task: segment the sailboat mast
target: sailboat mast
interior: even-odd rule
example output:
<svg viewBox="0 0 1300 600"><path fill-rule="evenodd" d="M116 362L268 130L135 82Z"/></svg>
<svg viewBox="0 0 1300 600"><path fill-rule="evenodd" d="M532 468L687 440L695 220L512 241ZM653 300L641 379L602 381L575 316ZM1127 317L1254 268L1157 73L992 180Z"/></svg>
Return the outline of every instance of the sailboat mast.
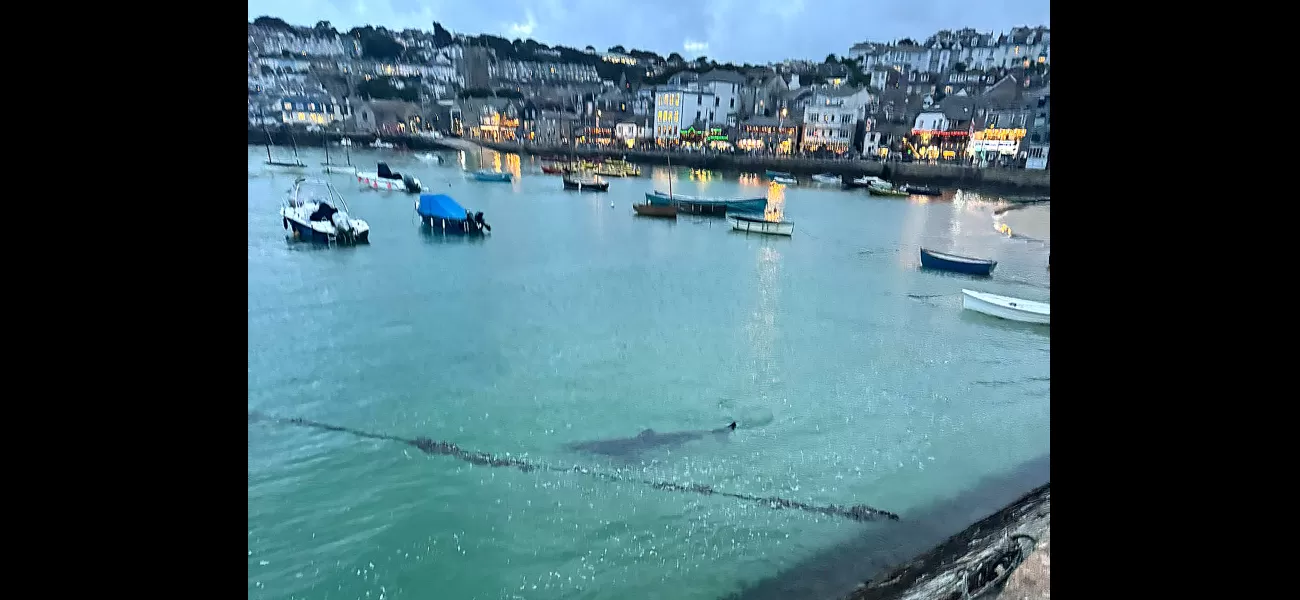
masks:
<svg viewBox="0 0 1300 600"><path fill-rule="evenodd" d="M671 164L671 153L668 156L668 178L669 200L672 200L673 196L672 188L673 172Z"/></svg>
<svg viewBox="0 0 1300 600"><path fill-rule="evenodd" d="M271 135L268 129L264 126L264 132L267 137L266 149L268 158L268 163L272 162L271 147Z"/></svg>

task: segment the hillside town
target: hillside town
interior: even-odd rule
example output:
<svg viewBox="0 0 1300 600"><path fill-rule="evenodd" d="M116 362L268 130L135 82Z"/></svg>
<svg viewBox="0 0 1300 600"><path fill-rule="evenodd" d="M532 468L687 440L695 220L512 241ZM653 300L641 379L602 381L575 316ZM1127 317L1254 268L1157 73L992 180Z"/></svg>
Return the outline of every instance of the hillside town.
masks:
<svg viewBox="0 0 1300 600"><path fill-rule="evenodd" d="M955 163L981 167L1047 169L1050 165L1050 29L1020 26L1006 32L938 31L924 38L859 43L821 60L793 60L763 65L718 63L703 55L692 59L615 46L604 51L551 46L535 41L453 33L434 22L432 31L365 27L340 32L324 21L309 27L291 25L274 17L260 17L248 24L248 116L250 128L285 127L387 136L406 135L446 136L551 147L602 147L886 161Z"/></svg>

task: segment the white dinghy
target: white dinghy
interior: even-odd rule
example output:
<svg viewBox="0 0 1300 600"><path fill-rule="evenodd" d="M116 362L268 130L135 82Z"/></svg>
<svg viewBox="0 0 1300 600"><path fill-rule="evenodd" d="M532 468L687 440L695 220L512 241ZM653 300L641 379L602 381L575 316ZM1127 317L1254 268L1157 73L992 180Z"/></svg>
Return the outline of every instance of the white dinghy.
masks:
<svg viewBox="0 0 1300 600"><path fill-rule="evenodd" d="M1041 302L963 289L963 308L995 317L1020 322L1050 325L1050 304Z"/></svg>

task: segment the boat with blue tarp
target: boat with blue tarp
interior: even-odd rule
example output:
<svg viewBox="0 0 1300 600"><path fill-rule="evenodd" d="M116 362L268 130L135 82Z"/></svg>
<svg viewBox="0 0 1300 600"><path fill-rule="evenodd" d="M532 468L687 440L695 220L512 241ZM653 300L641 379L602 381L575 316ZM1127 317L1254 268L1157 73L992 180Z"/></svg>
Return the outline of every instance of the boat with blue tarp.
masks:
<svg viewBox="0 0 1300 600"><path fill-rule="evenodd" d="M422 194L416 204L416 212L420 219L421 225L436 231L455 234L478 235L491 231L491 227L484 221L482 212L473 213L462 206L449 196L442 194Z"/></svg>
<svg viewBox="0 0 1300 600"><path fill-rule="evenodd" d="M968 257L933 251L921 247L920 252L921 267L929 269L940 270L984 277L990 276L998 262L993 260Z"/></svg>
<svg viewBox="0 0 1300 600"><path fill-rule="evenodd" d="M652 192L646 192L645 196L648 203L654 205L676 205L679 211L689 214L723 216L729 213L740 213L761 214L765 212L767 205L767 197L725 199L723 198L707 198L666 193L657 190Z"/></svg>

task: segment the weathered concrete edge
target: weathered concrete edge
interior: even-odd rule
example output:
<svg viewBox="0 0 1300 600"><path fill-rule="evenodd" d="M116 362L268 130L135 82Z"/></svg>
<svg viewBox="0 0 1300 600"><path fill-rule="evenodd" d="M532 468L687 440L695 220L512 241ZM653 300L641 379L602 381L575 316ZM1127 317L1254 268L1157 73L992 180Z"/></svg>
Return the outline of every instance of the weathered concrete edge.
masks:
<svg viewBox="0 0 1300 600"><path fill-rule="evenodd" d="M1015 533L1025 533L1042 540L1050 528L1050 482L1027 494L1003 509L985 518L910 561L879 577L847 596L845 600L932 600L959 596L962 579L958 566L968 561L977 561L993 553L1006 537Z"/></svg>

